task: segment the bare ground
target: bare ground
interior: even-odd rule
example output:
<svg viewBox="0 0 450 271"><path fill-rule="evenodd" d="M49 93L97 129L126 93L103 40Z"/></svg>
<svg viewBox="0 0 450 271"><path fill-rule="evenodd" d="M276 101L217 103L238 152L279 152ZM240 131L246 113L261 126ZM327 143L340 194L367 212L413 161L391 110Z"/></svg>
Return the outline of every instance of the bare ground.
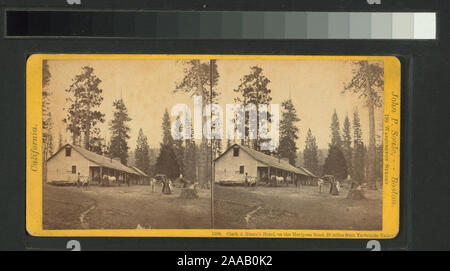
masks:
<svg viewBox="0 0 450 271"><path fill-rule="evenodd" d="M192 229L211 228L211 207L210 190L199 190L199 199L193 200L186 200L178 198L181 191L176 187L173 194L165 195L161 193L161 186L156 187L156 192L152 193L150 186L120 186L104 187L94 186L79 188L71 186L54 186L44 184L43 221L43 229L127 229L146 228L159 229L163 228L170 229Z"/></svg>
<svg viewBox="0 0 450 271"><path fill-rule="evenodd" d="M255 187L228 187L216 185L214 189L214 224L216 229L315 229L370 230L380 230L382 226L382 191L365 191L367 199L358 201L345 199L349 190L343 189L338 196L329 195L327 186L320 194L317 187L265 187L261 186Z"/></svg>
<svg viewBox="0 0 450 271"><path fill-rule="evenodd" d="M325 187L322 193L318 193L318 187L268 187L214 186L213 221L211 215L211 190L199 190L199 199L187 200L179 198L180 188L175 188L174 193L170 195L161 194L161 186L157 187L154 194L149 186L118 186L106 187L92 186L85 188L44 185L43 219L44 229L134 229L138 228L165 229L210 229L214 222L214 229L321 229L364 230L380 230L382 226L382 191L365 191L367 199L358 201L345 199L349 190L344 189L337 197L327 193L329 188Z"/></svg>

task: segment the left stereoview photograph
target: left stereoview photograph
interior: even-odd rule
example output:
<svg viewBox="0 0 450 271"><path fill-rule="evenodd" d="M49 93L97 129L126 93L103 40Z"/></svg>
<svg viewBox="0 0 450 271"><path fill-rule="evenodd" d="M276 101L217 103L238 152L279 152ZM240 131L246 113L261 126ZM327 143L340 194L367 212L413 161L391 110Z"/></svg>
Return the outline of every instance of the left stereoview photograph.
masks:
<svg viewBox="0 0 450 271"><path fill-rule="evenodd" d="M175 91L182 81L170 80L183 72L184 63L173 60L43 60L42 125L43 229L53 230L62 229L211 229L211 191L208 184L198 184L196 177L201 161L205 167L212 164L201 160L199 153L200 144L188 139L174 139L171 132L172 115L171 110L174 104L187 104L193 102L190 93ZM212 172L207 167L203 172Z"/></svg>

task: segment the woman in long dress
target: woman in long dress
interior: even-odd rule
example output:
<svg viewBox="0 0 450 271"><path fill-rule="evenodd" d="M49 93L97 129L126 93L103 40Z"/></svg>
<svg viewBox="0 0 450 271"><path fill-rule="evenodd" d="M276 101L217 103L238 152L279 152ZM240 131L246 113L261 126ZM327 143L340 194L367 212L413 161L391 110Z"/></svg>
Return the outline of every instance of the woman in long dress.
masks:
<svg viewBox="0 0 450 271"><path fill-rule="evenodd" d="M330 190L330 194L333 195L339 195L339 191L338 191L336 182L337 181L333 180L331 182Z"/></svg>
<svg viewBox="0 0 450 271"><path fill-rule="evenodd" d="M163 182L162 193L165 194L171 194L171 189L169 183L169 181L166 177Z"/></svg>

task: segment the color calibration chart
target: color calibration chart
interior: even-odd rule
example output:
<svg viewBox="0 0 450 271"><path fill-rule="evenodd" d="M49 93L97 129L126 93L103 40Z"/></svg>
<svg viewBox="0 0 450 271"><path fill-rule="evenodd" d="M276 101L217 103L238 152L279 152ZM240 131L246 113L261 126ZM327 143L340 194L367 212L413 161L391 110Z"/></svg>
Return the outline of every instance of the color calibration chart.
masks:
<svg viewBox="0 0 450 271"><path fill-rule="evenodd" d="M435 12L397 12L393 13L379 12L278 12L197 11L84 11L21 11L7 10L6 15L6 37L31 37L35 36L80 37L130 37L180 39L436 39L437 34L436 23L437 17Z"/></svg>

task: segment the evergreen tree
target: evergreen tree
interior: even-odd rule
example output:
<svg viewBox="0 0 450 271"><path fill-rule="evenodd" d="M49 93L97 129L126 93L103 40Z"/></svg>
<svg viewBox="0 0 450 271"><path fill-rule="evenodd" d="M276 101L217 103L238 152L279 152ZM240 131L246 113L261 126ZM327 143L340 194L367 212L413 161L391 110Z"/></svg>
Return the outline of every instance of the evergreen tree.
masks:
<svg viewBox="0 0 450 271"><path fill-rule="evenodd" d="M178 140L173 140L173 145L176 157L177 157L177 162L179 166L180 172L184 174L184 156L185 148L183 145L183 139L176 139ZM181 124L179 128L180 129L179 133L183 128L183 127ZM180 117L178 116L176 121L180 121Z"/></svg>
<svg viewBox="0 0 450 271"><path fill-rule="evenodd" d="M335 109L332 116L331 127L330 125L331 131L331 142L330 146L333 146L342 147L342 141L340 131L340 125L339 120Z"/></svg>
<svg viewBox="0 0 450 271"><path fill-rule="evenodd" d="M142 129L140 129L139 132L137 140L136 147L134 154L135 158L135 166L147 174L150 174L150 149L148 143L147 137L144 134Z"/></svg>
<svg viewBox="0 0 450 271"><path fill-rule="evenodd" d="M324 169L324 174L328 174L332 175L339 180L343 180L347 178L348 172L347 166L344 155L342 149L342 141L340 133L340 125L336 111L335 109L332 116L331 127L330 125L331 131L331 142L329 145L329 149L327 158L325 160Z"/></svg>
<svg viewBox="0 0 450 271"><path fill-rule="evenodd" d="M169 178L174 179L178 177L180 173L180 168L178 163L178 159L175 150L174 145L174 141L171 134L171 127L170 118L167 109L166 109L164 114L161 128L163 133L163 140L161 144L160 152L158 158L157 158L155 167L157 172L155 173L162 173L168 176Z"/></svg>
<svg viewBox="0 0 450 271"><path fill-rule="evenodd" d="M52 155L53 151L53 138L52 134L53 130L53 122L51 113L49 109L51 92L48 88L51 79L51 75L48 63L48 60L43 60L42 81L42 145L43 153L42 157L43 167L43 179L46 180L47 176L47 159Z"/></svg>
<svg viewBox="0 0 450 271"><path fill-rule="evenodd" d="M212 159L214 159L221 155L222 153L222 140L220 139L216 139L212 140Z"/></svg>
<svg viewBox="0 0 450 271"><path fill-rule="evenodd" d="M48 63L48 60L43 60L43 64L42 85L42 111L43 131L44 147L45 145L45 141L46 137L49 133L48 129L48 125L51 125L51 114L49 111L50 99L51 93L49 89L48 89L51 78L51 75Z"/></svg>
<svg viewBox="0 0 450 271"><path fill-rule="evenodd" d="M163 116L163 120L161 128L162 128L163 134L163 140L162 144L165 145L172 145L174 144L174 140L171 133L171 123L169 114L167 108L166 108Z"/></svg>
<svg viewBox="0 0 450 271"><path fill-rule="evenodd" d="M100 130L98 127L94 127L96 128L91 129L91 134L89 138L90 142L89 143L90 147L90 151L94 152L100 155L102 155L104 154L104 150L106 146L104 144L104 138L102 138L100 134Z"/></svg>
<svg viewBox="0 0 450 271"><path fill-rule="evenodd" d="M290 164L295 166L295 162L297 157L297 151L296 140L298 140L298 135L299 129L295 124L301 120L297 117L297 113L291 99L289 99L282 102L282 106L283 110L282 115L282 119L280 122L280 144L278 148L278 155L281 157L288 158Z"/></svg>
<svg viewBox="0 0 450 271"><path fill-rule="evenodd" d="M378 144L376 147L376 173L375 175L377 181L382 182L383 178L383 144Z"/></svg>
<svg viewBox="0 0 450 271"><path fill-rule="evenodd" d="M98 87L102 81L94 74L94 69L89 66L83 66L81 74L75 76L72 85L65 91L73 95L65 100L71 105L67 109L67 115L64 121L67 125L67 129L72 135L72 140L74 145L79 145L81 136L83 135L84 141L84 149L91 150L90 142L91 144L90 136L92 132L91 130L99 123L104 123L104 114L95 109L99 107L103 101L102 90Z"/></svg>
<svg viewBox="0 0 450 271"><path fill-rule="evenodd" d="M156 167L155 167L157 159L159 152L159 150L157 149L150 148L149 151L149 165L150 163L149 170L149 176L156 174Z"/></svg>
<svg viewBox="0 0 450 271"><path fill-rule="evenodd" d="M203 106L210 103L216 103L219 93L217 89L219 77L218 69L216 60L212 59L208 62L203 62L198 59L193 59L184 62L185 66L184 75L183 79L177 84L174 92L182 92L203 97L202 98L202 102ZM208 165L208 143L205 137L203 135L196 158L198 159L198 177L200 186L208 188L210 180L207 177L209 169L212 165ZM202 119L202 125L206 120L204 115Z"/></svg>
<svg viewBox="0 0 450 271"><path fill-rule="evenodd" d="M43 60L42 88L42 122L43 138L44 158L48 152L48 149L49 139L52 133L52 126L53 124L51 112L49 110L51 91L48 89L51 78L51 75L48 63L48 60Z"/></svg>
<svg viewBox="0 0 450 271"><path fill-rule="evenodd" d="M209 162L211 163L211 169L210 169L212 172L212 160L218 157L222 152L222 140L220 137L216 137L214 136L211 140L211 158ZM220 127L216 127L217 125L217 123L213 123L211 129L212 134L215 135L219 129L218 128ZM213 113L211 116L212 119L220 117L216 115L215 116L214 112Z"/></svg>
<svg viewBox="0 0 450 271"><path fill-rule="evenodd" d="M196 154L197 156L196 144L193 135L193 130L192 125L187 125L192 127L191 128L191 135L192 135L190 139L185 139L184 158L184 167L183 171L185 179L190 181L193 182L197 181L197 159Z"/></svg>
<svg viewBox="0 0 450 271"><path fill-rule="evenodd" d="M353 71L353 76L350 82L344 87L344 92L351 92L358 95L358 97L364 99L369 113L369 138L368 159L367 163L368 167L368 181L370 189L376 189L376 165L377 167L376 158L376 145L375 122L375 108L383 106L384 69L377 63L372 63L368 61L358 61L354 63L355 68Z"/></svg>
<svg viewBox="0 0 450 271"><path fill-rule="evenodd" d="M362 140L362 132L360 124L360 120L359 115L356 110L353 115L353 122L354 140L353 145L354 143L353 158L353 172L352 181L359 184L363 183L365 179L365 166L366 150L364 144Z"/></svg>
<svg viewBox="0 0 450 271"><path fill-rule="evenodd" d="M48 134L47 143L47 147L46 153L47 151L47 157L53 156L54 150L53 134L51 133ZM50 128L51 132L53 130L53 126L51 124ZM50 123L52 123L51 121Z"/></svg>
<svg viewBox="0 0 450 271"><path fill-rule="evenodd" d="M308 129L307 135L305 143L305 148L303 152L303 166L307 169L315 174L319 173L318 147L316 142L316 138L312 135L311 129Z"/></svg>
<svg viewBox="0 0 450 271"><path fill-rule="evenodd" d="M184 171L183 169L185 179L191 181L196 181L197 179L197 167L196 148L197 148L194 140L185 140L184 164Z"/></svg>
<svg viewBox="0 0 450 271"><path fill-rule="evenodd" d="M113 102L114 111L114 115L113 119L110 123L111 140L110 142L109 153L110 157L115 158L120 158L121 163L126 165L127 161L129 148L127 142L130 137L129 135L130 129L127 123L132 120L128 115L128 111L126 107L122 98Z"/></svg>
<svg viewBox="0 0 450 271"><path fill-rule="evenodd" d="M212 182L212 174L213 166L212 168L213 162L212 164L213 148L213 143L210 139L210 141L208 141L207 151L206 162L206 171L205 173L207 180L211 180L211 184ZM208 189L209 187L209 183L207 187Z"/></svg>
<svg viewBox="0 0 450 271"><path fill-rule="evenodd" d="M341 181L346 179L348 174L344 155L340 147L336 146L337 145L334 145L330 146L328 155L326 159L325 160L324 169L324 174L326 174L333 175L337 180L341 180Z"/></svg>
<svg viewBox="0 0 450 271"><path fill-rule="evenodd" d="M177 163L179 167L180 172L184 174L184 168L185 168L184 164L184 160L185 146L183 146L183 140L181 139L177 140L174 140L174 151L177 159Z"/></svg>
<svg viewBox="0 0 450 271"><path fill-rule="evenodd" d="M173 146L167 145L161 145L160 153L157 159L155 167L157 171L156 173L161 173L167 175L170 179L174 179L178 177L180 173L179 166L177 162L177 158L174 151Z"/></svg>
<svg viewBox="0 0 450 271"><path fill-rule="evenodd" d="M264 74L261 67L257 66L252 66L250 69L250 73L246 75L242 78L238 87L234 91L242 96L236 98L235 101L245 106L249 104L253 104L256 105L257 114L256 137L255 141L248 138L250 133L249 116L246 112L244 123L245 123L245 132L244 139L241 143L259 151L262 140L259 134L259 104L265 104L269 105L272 100L271 93L271 89L267 87L270 81ZM270 123L270 113L267 117Z"/></svg>
<svg viewBox="0 0 450 271"><path fill-rule="evenodd" d="M350 121L348 117L348 115L346 115L343 126L343 135L342 150L344 154L346 161L348 172L350 175L354 175L352 173L352 152L353 152L351 144L352 144L351 131L351 126Z"/></svg>
<svg viewBox="0 0 450 271"><path fill-rule="evenodd" d="M61 132L59 132L58 137L58 151L61 147L62 149L63 143L64 145Z"/></svg>

